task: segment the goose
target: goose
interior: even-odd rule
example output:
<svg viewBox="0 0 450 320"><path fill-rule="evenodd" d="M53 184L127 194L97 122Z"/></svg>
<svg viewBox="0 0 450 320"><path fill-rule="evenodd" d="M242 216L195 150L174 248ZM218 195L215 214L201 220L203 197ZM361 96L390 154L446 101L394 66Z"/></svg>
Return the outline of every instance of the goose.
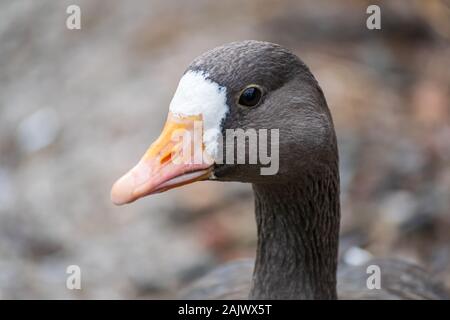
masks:
<svg viewBox="0 0 450 320"><path fill-rule="evenodd" d="M374 261L381 268L382 286L380 290L367 289L365 267L338 270L338 252L340 217L338 148L332 117L322 90L309 68L293 53L279 45L267 42L248 40L224 45L205 52L194 60L184 72L170 104L167 120L160 136L149 148L138 163L114 184L111 191L111 200L119 206L141 198L200 180L231 181L251 183L254 197L258 242L255 262L244 260L221 267L195 283L191 288L184 291L184 297L195 299L207 298L212 299L240 298L259 299L333 299L342 298L448 298L447 293L438 283L430 281L422 269L397 261ZM258 145L267 140L272 160L279 160L275 166L259 157L250 164L251 152L257 148L254 143L244 144L245 161L239 162L239 145L230 144L225 138L230 130L234 132L240 129L245 133L254 130L258 135Z"/></svg>

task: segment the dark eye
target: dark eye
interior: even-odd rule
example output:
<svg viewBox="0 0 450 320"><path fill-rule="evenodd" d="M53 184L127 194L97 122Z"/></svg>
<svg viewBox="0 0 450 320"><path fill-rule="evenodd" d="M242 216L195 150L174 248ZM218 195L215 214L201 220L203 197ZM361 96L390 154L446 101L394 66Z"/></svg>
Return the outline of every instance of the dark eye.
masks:
<svg viewBox="0 0 450 320"><path fill-rule="evenodd" d="M254 86L253 86L246 88L241 94L239 98L239 104L245 106L251 107L257 105L261 99L262 93L260 89Z"/></svg>

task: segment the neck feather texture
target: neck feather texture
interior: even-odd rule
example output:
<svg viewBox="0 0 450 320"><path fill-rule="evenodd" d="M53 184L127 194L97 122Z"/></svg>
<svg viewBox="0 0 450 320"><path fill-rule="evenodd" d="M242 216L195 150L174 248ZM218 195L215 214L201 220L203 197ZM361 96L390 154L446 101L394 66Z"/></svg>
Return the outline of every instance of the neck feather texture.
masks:
<svg viewBox="0 0 450 320"><path fill-rule="evenodd" d="M339 180L337 168L328 172L305 177L299 182L287 184L254 184L255 208L258 236L258 245L250 299L336 299L336 275L340 213L339 196Z"/></svg>

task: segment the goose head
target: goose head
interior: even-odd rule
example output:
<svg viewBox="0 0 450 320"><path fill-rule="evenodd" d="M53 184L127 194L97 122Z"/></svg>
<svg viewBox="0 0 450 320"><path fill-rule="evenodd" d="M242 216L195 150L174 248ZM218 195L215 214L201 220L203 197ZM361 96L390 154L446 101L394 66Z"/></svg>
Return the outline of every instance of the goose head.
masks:
<svg viewBox="0 0 450 320"><path fill-rule="evenodd" d="M112 188L111 197L115 204L125 204L147 195L162 192L186 184L201 180L237 181L258 184L278 184L299 182L306 176L336 167L338 157L333 123L321 89L306 65L295 55L283 47L272 43L256 41L245 41L228 44L211 50L198 57L189 65L181 79L170 104L167 120L160 136L150 147L135 167L118 180ZM238 135L243 135L244 144L238 142Z"/></svg>

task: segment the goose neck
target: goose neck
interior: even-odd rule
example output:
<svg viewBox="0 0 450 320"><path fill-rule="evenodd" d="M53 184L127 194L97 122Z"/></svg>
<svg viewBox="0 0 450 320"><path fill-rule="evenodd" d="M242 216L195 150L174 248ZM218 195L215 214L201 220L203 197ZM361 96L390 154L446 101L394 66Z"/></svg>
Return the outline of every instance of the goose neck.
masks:
<svg viewBox="0 0 450 320"><path fill-rule="evenodd" d="M258 237L257 253L250 297L252 299L336 299L336 276L340 214L339 197L339 179L336 172L328 175L309 177L295 183L283 184L254 184L253 188L255 196L255 209Z"/></svg>

